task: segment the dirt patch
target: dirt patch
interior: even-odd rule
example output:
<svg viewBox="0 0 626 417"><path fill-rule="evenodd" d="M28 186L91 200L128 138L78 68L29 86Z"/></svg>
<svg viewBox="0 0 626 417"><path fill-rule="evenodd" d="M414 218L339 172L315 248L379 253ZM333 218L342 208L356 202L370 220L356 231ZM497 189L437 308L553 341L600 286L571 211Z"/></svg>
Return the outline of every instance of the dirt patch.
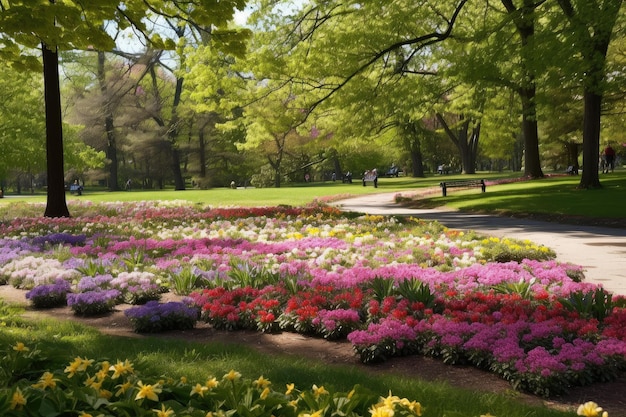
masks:
<svg viewBox="0 0 626 417"><path fill-rule="evenodd" d="M249 331L238 331L232 332L216 330L204 323L199 321L195 329L181 331L170 331L157 336L196 342L206 342L217 341L224 343L244 344L267 354L297 355L324 362L330 365L337 364L356 366L370 373L390 373L430 381L443 381L451 386L483 392L489 392L510 395L529 404L537 405L544 404L558 409L572 411L580 404L587 401L594 401L601 405L612 416L626 416L626 374L622 374L616 381L571 389L569 394L556 398L546 399L513 391L509 383L490 373L467 366L456 366L446 365L436 359L417 356L410 356L391 359L383 363L372 365L362 364L354 353L350 343L346 341L327 341L323 339L309 337L294 333L266 334ZM25 316L34 318L41 317L52 317L63 320L72 320L96 328L104 334L126 337L144 337L133 331L131 323L123 313L130 305L120 305L110 314L99 317L81 317L74 315L69 307L40 310L31 309L24 296L26 291L18 290L8 285L2 285L0 289L0 298L8 302L22 304L26 309ZM165 294L163 301L178 299L172 294Z"/></svg>

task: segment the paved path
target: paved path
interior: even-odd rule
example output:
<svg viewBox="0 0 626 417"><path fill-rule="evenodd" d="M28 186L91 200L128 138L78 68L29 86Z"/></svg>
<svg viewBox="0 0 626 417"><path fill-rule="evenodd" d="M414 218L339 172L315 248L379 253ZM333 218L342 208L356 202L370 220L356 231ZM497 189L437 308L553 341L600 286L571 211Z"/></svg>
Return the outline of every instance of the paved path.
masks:
<svg viewBox="0 0 626 417"><path fill-rule="evenodd" d="M603 227L568 225L539 221L478 214L470 214L444 209L412 209L402 207L394 202L394 196L398 193L384 193L356 197L333 203L344 210L375 214L398 215L409 215L428 220L436 220L450 228L465 230L474 230L482 234L520 239L527 239L535 243L547 246L556 252L558 261L584 266L586 281L602 284L604 288L616 294L626 295L626 229L614 229Z"/></svg>

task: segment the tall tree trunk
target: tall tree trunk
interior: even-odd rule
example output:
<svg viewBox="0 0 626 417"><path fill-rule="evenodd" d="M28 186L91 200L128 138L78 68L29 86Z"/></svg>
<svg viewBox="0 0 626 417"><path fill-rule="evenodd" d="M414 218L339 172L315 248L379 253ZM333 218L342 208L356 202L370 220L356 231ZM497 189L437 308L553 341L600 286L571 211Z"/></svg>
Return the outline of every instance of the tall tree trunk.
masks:
<svg viewBox="0 0 626 417"><path fill-rule="evenodd" d="M524 176L532 178L542 178L544 175L541 166L539 148L539 142L537 118L535 102L536 90L533 80L532 84L524 88L520 89L520 93L522 105L522 131L524 139Z"/></svg>
<svg viewBox="0 0 626 417"><path fill-rule="evenodd" d="M412 163L413 169L413 177L421 178L425 177L423 162L423 156L421 150L419 146L419 142L417 142L417 146L412 146L410 150L410 155Z"/></svg>
<svg viewBox="0 0 626 417"><path fill-rule="evenodd" d="M583 168L579 188L601 188L598 170L598 159L600 152L599 139L600 141L600 131L601 109L602 95L586 90L584 94L583 142L582 150L583 158Z"/></svg>
<svg viewBox="0 0 626 417"><path fill-rule="evenodd" d="M118 172L119 164L117 154L117 147L114 126L114 119L111 107L111 97L108 96L107 89L105 67L105 53L102 51L98 51L98 64L97 68L98 80L100 87L100 91L105 101L104 112L105 116L104 123L105 132L107 140L106 150L105 150L107 159L110 161L109 170L109 191L120 191Z"/></svg>
<svg viewBox="0 0 626 417"><path fill-rule="evenodd" d="M206 166L207 162L206 157L205 129L206 125L203 125L199 131L199 151L198 149L199 155L199 177L204 179L206 176Z"/></svg>
<svg viewBox="0 0 626 417"><path fill-rule="evenodd" d="M524 0L521 8L515 7L512 0L501 0L507 11L512 17L521 40L521 63L522 79L518 93L521 99L522 109L522 131L524 139L524 176L532 178L540 178L544 177L541 167L539 148L539 140L536 107L536 95L535 69L529 67L530 57L536 56L536 52L532 47L531 41L535 32L535 10L539 3L534 0Z"/></svg>
<svg viewBox="0 0 626 417"><path fill-rule="evenodd" d="M182 174L180 152L177 143L179 131L178 125L179 123L179 119L177 110L181 99L183 82L184 81L182 77L176 79L176 86L172 111L172 118L169 126L168 137L171 145L172 155L172 167L175 185L175 190L185 190L185 182Z"/></svg>
<svg viewBox="0 0 626 417"><path fill-rule="evenodd" d="M64 174L63 137L62 132L62 114L60 92L58 64L58 54L56 50L52 51L44 44L42 44L46 125L47 176L47 202L44 217L70 217L66 201Z"/></svg>

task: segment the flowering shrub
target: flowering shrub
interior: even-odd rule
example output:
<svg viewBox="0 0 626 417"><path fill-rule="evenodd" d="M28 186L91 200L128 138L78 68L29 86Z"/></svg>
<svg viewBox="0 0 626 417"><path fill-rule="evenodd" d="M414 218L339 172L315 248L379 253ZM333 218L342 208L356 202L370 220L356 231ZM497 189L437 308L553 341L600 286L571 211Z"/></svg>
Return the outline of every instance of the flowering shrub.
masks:
<svg viewBox="0 0 626 417"><path fill-rule="evenodd" d="M39 308L48 308L62 306L66 305L66 294L71 291L71 286L66 280L59 279L53 284L47 284L38 286L29 291L24 296L31 301L34 307Z"/></svg>
<svg viewBox="0 0 626 417"><path fill-rule="evenodd" d="M110 285L114 288L119 290L122 295L124 301L130 304L143 304L149 301L161 299L161 288L156 277L153 273L147 272L133 271L135 272L122 272L115 278L110 281Z"/></svg>
<svg viewBox="0 0 626 417"><path fill-rule="evenodd" d="M153 333L175 329L180 330L191 329L194 327L199 315L198 309L181 302L170 302L162 304L156 301L149 301L144 305L126 310L125 314L134 326L134 330L139 333Z"/></svg>
<svg viewBox="0 0 626 417"><path fill-rule="evenodd" d="M447 363L471 364L497 373L518 388L549 396L570 386L610 379L626 366L626 304L597 286L584 282L581 266L557 263L551 250L525 241L481 237L476 234L450 230L435 222L379 216L343 215L338 210L318 204L304 208L283 207L208 209L179 202L143 202L139 203L80 204L71 208L75 216L70 219L41 219L38 213L0 224L1 243L12 256L0 259L0 278L25 290L54 283L60 278L73 285L66 301L77 314L97 314L112 310L116 302L141 303L157 300L165 287L189 294L202 319L218 329L251 329L265 332L292 331L333 339L347 337L363 362L380 361L392 356L418 353L439 358ZM141 328L147 331L190 325L186 319L172 325L162 314L147 326L147 309L141 316Z"/></svg>
<svg viewBox="0 0 626 417"><path fill-rule="evenodd" d="M109 290L102 290L88 291L80 293L73 293L67 294L67 305L73 310L75 314L87 316L104 314L112 311L120 294L119 290L114 289Z"/></svg>

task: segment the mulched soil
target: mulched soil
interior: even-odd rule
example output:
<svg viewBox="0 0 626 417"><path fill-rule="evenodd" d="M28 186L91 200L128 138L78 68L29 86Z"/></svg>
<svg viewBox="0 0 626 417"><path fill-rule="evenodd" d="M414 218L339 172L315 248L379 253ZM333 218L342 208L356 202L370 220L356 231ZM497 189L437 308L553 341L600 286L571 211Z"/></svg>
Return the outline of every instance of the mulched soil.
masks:
<svg viewBox="0 0 626 417"><path fill-rule="evenodd" d="M443 381L452 386L465 389L510 395L529 404L538 405L543 404L562 410L574 411L578 405L587 401L595 401L608 411L611 417L626 416L626 373L622 373L621 377L611 383L599 383L584 387L573 388L568 394L555 398L546 399L527 394L514 392L507 382L492 374L472 367L446 365L436 359L417 356L394 358L383 363L374 365L361 364L348 341L328 341L292 333L266 334L248 331L229 332L216 330L200 321L195 329L184 331L170 331L157 336L201 343L209 343L213 342L243 344L268 354L295 355L325 362L329 365L346 365L355 366L376 374L390 373L430 381ZM33 318L48 316L63 320L73 320L96 328L106 334L123 337L145 337L134 332L131 324L124 314L124 310L131 307L127 305L118 306L114 312L105 316L90 318L75 316L68 307L45 310L36 310L28 306L24 296L25 292L4 284L0 289L0 296L4 301L23 304L26 309L25 316ZM163 301L168 301L177 298L172 294L165 294Z"/></svg>

